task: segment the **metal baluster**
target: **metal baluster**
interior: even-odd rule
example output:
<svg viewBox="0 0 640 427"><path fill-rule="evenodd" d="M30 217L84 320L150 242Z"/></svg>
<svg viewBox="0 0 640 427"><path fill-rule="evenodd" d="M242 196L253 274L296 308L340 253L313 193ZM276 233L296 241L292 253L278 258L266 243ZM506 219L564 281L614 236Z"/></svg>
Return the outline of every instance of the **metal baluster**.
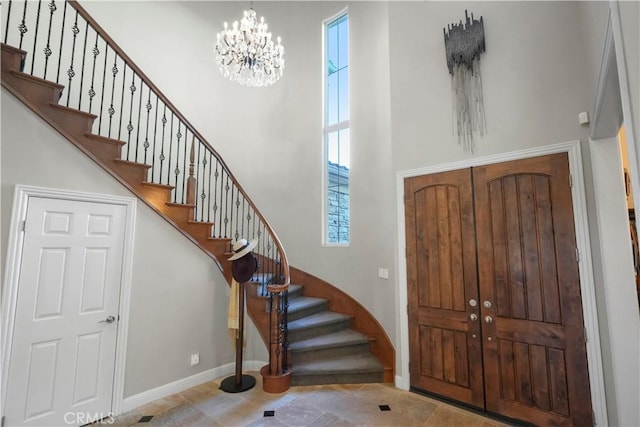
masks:
<svg viewBox="0 0 640 427"><path fill-rule="evenodd" d="M209 168L208 183L207 212L207 221L211 223L211 182L212 184L211 178L211 174L213 159L212 153L209 153ZM214 222L215 220L215 214L214 216ZM214 224L214 228L215 230L215 226Z"/></svg>
<svg viewBox="0 0 640 427"><path fill-rule="evenodd" d="M8 40L8 32L10 25L11 12L12 4L12 0L9 0L7 8L7 20L6 24L5 31L4 43L7 44Z"/></svg>
<svg viewBox="0 0 640 427"><path fill-rule="evenodd" d="M26 23L27 1L25 1L24 4L22 21L18 28L21 35L20 36L19 49L22 49L22 46L24 35L28 30Z"/></svg>
<svg viewBox="0 0 640 427"><path fill-rule="evenodd" d="M186 186L187 157L187 147L189 144L187 143L188 139L188 129L186 129L186 124L185 126L185 137L183 163L183 169L184 173L182 175L183 179L182 184L183 191L182 189L182 203L185 203L187 201Z"/></svg>
<svg viewBox="0 0 640 427"><path fill-rule="evenodd" d="M171 120L169 138L169 151L168 155L167 176L167 184L170 185L171 171L171 161L172 153L173 129L173 125L174 115L172 111L171 114ZM175 202L175 193L176 189L174 187L174 204Z"/></svg>
<svg viewBox="0 0 640 427"><path fill-rule="evenodd" d="M247 222L247 240L251 240L253 237L254 236L250 236L250 229L251 231L250 225L252 217L251 212L252 212L249 208L246 216ZM250 206L249 207L250 209Z"/></svg>
<svg viewBox="0 0 640 427"><path fill-rule="evenodd" d="M155 170L156 172L155 165L156 144L157 132L157 126L158 120L157 118L159 109L158 108L158 97L156 96L155 114L154 129L152 155L151 160L152 158L152 182L156 182L155 179ZM161 178L161 176L160 175L158 182L160 182Z"/></svg>
<svg viewBox="0 0 640 427"><path fill-rule="evenodd" d="M213 213L213 221L215 222L216 226L215 226L218 231L218 238L220 238L222 230L221 229L221 218L216 222L216 216L218 208L218 199L217 195L218 191L218 184L219 172L218 168L219 166L219 162L216 158L216 169L214 175L214 204L212 205Z"/></svg>
<svg viewBox="0 0 640 427"><path fill-rule="evenodd" d="M120 94L120 101L121 99L120 107L119 122L118 127L118 131L117 140L121 140L122 121L123 117L124 109L125 87L127 67L127 63L123 59L123 67L122 88Z"/></svg>
<svg viewBox="0 0 640 427"><path fill-rule="evenodd" d="M288 310L289 306L288 297L288 291L282 291L282 298L284 302L283 319L283 364L282 368L285 373L288 369Z"/></svg>
<svg viewBox="0 0 640 427"><path fill-rule="evenodd" d="M105 90L106 78L107 65L108 53L108 45L105 40L105 50L102 81L102 88L100 104L100 110L98 130L98 134L101 135L101 128L103 115L104 103Z"/></svg>
<svg viewBox="0 0 640 427"><path fill-rule="evenodd" d="M230 189L229 182L229 175L227 172L227 177L225 187L225 205L224 232L224 236L227 237L229 236L227 228L229 221L229 189Z"/></svg>
<svg viewBox="0 0 640 427"><path fill-rule="evenodd" d="M37 45L37 41L39 26L39 19L41 7L41 3L42 4L39 0L38 4L36 17L35 28L33 47L32 54L32 59L31 70L30 74L33 75L34 69L36 47Z"/></svg>
<svg viewBox="0 0 640 427"><path fill-rule="evenodd" d="M50 48L50 41L53 15L57 8L54 0L52 0L48 6L50 11L49 28L48 26L47 42L46 46L43 52L45 55L45 63L43 77L46 81L46 77L49 57L51 56L52 52ZM11 4L9 1L9 9ZM5 41L6 44L6 38ZM10 8L9 12L10 13Z"/></svg>
<svg viewBox="0 0 640 427"><path fill-rule="evenodd" d="M233 209L234 193L236 188L234 184L231 187L231 197L230 199L231 201L229 209L230 209L229 221L229 230L230 236L233 229ZM233 236L234 241L239 239L239 237L236 229L236 231Z"/></svg>
<svg viewBox="0 0 640 427"><path fill-rule="evenodd" d="M159 177L159 183L162 183L162 175L163 163L165 159L164 152L165 130L167 121L166 114L166 103L164 106L163 117L161 121L162 123L162 131L161 150L159 158L160 162Z"/></svg>
<svg viewBox="0 0 640 427"><path fill-rule="evenodd" d="M84 74L86 54L86 48L88 36L88 22L85 22L85 29L84 44L82 54L81 76L80 77L79 99L78 104L78 110L81 110L81 104L83 88L84 78Z"/></svg>
<svg viewBox="0 0 640 427"><path fill-rule="evenodd" d="M136 125L136 144L134 160L136 162L138 161L139 141L141 125L142 97L143 99L144 83L140 76L140 94L138 104L138 115ZM146 147L145 149L145 158L146 156Z"/></svg>
<svg viewBox="0 0 640 427"><path fill-rule="evenodd" d="M240 194L240 192L238 188L236 188L236 200L235 205L236 209L235 230L236 239L240 238L239 237L239 230L238 226L239 222L240 202L239 198Z"/></svg>
<svg viewBox="0 0 640 427"><path fill-rule="evenodd" d="M64 36L64 31L66 19L67 2L65 0L63 10L63 16L61 30L60 46L58 63L56 77L56 83L59 83L59 76L61 68L61 63L63 46Z"/></svg>
<svg viewBox="0 0 640 427"><path fill-rule="evenodd" d="M137 89L135 85L135 73L132 69L132 77L131 84L129 88L131 96L130 95L129 118L127 128L126 128L128 132L127 137L127 152L126 156L127 160L130 160L129 154L130 154L131 137L131 133L134 128L132 122L133 109L134 97L135 92Z"/></svg>
<svg viewBox="0 0 640 427"><path fill-rule="evenodd" d="M151 89L149 88L148 96L148 100L145 106L147 113L146 122L145 139L143 144L144 152L144 163L147 164L147 151L150 146L149 139L149 114L152 108L152 105L150 99L151 93ZM151 182L153 182L153 169L151 169ZM137 151L136 153L136 162L137 160ZM142 98L142 90L141 92L141 100Z"/></svg>
<svg viewBox="0 0 640 427"><path fill-rule="evenodd" d="M198 197L196 197L196 204L200 203L200 221L204 221L203 216L204 218L204 205L205 207L204 198L204 189L205 181L199 179L200 173L200 160L198 160L196 166L196 174L197 184L202 190L202 192L197 194L200 196L200 200L198 203ZM201 149L203 145L201 141L198 141L198 147L197 152L196 159L200 159L201 153ZM196 206L196 221L198 217L197 213L198 211L198 206ZM206 159L203 168L203 176L204 174L204 168L206 165Z"/></svg>
<svg viewBox="0 0 640 427"><path fill-rule="evenodd" d="M92 104L94 96L95 98L96 93L94 89L95 77L96 61L98 56L100 52L98 48L98 34L96 31L96 36L94 46L92 50L93 58L92 70L91 81L91 86L88 92L89 98L89 114L92 110ZM98 135L100 130L100 123L98 126ZM106 66L106 55L105 57L105 68Z"/></svg>
<svg viewBox="0 0 640 427"><path fill-rule="evenodd" d="M272 278L272 282L277 283L277 279L275 275L274 261L271 254L272 244L271 240L268 234L265 234L265 239L267 242L267 261L269 265L269 272L273 275Z"/></svg>
<svg viewBox="0 0 640 427"><path fill-rule="evenodd" d="M178 128L176 136L177 137L176 150L176 159L175 157L176 166L174 172L175 176L174 193L174 203L177 203L178 181L178 177L180 173L179 164L180 144L180 140L182 136L180 129L181 123L182 122L178 121ZM181 200L182 204L184 201L184 191L182 191L182 195ZM185 146L187 145L185 142ZM170 154L171 157L171 151Z"/></svg>
<svg viewBox="0 0 640 427"><path fill-rule="evenodd" d="M242 200L242 211L240 215L240 219L241 218L239 221L240 225L240 234L243 236L245 236L244 229L244 222L245 214L246 200L243 195Z"/></svg>
<svg viewBox="0 0 640 427"><path fill-rule="evenodd" d="M67 87L67 97L66 106L69 107L70 96L73 76L75 76L75 72L73 68L75 53L75 48L77 39L77 35L80 31L77 25L78 17L79 14L77 10L74 24L72 28L73 36L72 50L71 57L71 63L69 68L67 72L69 79Z"/></svg>
<svg viewBox="0 0 640 427"><path fill-rule="evenodd" d="M118 56L114 49L114 64L112 68L112 88L110 108L108 110L109 118L109 122L108 137L111 137L111 131L113 119L113 115L115 114L114 104L115 88L116 77L119 71L117 65L117 60Z"/></svg>

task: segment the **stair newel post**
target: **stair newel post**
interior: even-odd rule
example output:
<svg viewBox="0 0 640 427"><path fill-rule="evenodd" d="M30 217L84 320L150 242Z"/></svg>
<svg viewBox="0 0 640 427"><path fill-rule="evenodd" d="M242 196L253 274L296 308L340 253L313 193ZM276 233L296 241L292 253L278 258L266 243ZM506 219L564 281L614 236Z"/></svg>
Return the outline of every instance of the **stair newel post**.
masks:
<svg viewBox="0 0 640 427"><path fill-rule="evenodd" d="M195 152L194 148L195 142L195 135L192 139L192 142L190 150L190 157L189 176L187 182L187 196L186 203L191 205L195 204L196 198L196 179L194 175L195 165Z"/></svg>
<svg viewBox="0 0 640 427"><path fill-rule="evenodd" d="M279 292L271 292L271 322L270 345L270 370L272 375L280 375L282 372L282 355L283 353L281 331L281 298Z"/></svg>
<svg viewBox="0 0 640 427"><path fill-rule="evenodd" d="M261 374L263 378L263 391L271 393L282 393L289 389L290 385L290 372L286 363L287 358L286 355L287 349L285 345L285 341L286 305L286 293L289 285L269 285L268 289L270 301L270 325L269 348L269 364L264 366L261 370Z"/></svg>

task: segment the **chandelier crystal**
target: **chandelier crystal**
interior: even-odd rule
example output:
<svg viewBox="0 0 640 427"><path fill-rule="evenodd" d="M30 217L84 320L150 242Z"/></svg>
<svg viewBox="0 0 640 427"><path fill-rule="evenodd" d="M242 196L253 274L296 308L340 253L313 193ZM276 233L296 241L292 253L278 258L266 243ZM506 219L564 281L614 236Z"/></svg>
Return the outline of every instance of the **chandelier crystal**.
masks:
<svg viewBox="0 0 640 427"><path fill-rule="evenodd" d="M258 22L256 13L253 8L244 11L244 15L240 22L235 21L229 29L227 22L224 23L224 30L217 34L216 50L217 54L216 59L221 73L227 78L243 85L260 87L273 84L282 76L284 68L284 48L281 43L281 38L277 37L277 45L273 40L263 16Z"/></svg>

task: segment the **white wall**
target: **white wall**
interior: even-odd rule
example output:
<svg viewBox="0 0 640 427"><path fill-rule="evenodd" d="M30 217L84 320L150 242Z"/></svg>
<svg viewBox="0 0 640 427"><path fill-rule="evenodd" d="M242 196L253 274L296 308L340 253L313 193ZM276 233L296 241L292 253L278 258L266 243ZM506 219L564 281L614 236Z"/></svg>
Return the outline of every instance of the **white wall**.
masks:
<svg viewBox="0 0 640 427"><path fill-rule="evenodd" d="M446 67L442 27L463 19L465 8L484 19L486 51L480 58L487 125L486 137L476 139L477 149L475 157L586 137L586 131L577 124L577 113L590 110L593 81L585 67L585 46L581 37L580 21L575 19L578 2L390 2L390 45L403 47L391 50L391 78L394 168L399 171L472 157L472 153L464 153L452 131L450 76Z"/></svg>
<svg viewBox="0 0 640 427"><path fill-rule="evenodd" d="M158 215L143 203L139 201L137 211L131 293L130 313L124 397L129 397L174 381L233 362L234 353L226 325L228 286L213 261ZM3 89L2 94L2 140L1 199L2 203L1 248L5 254L15 184L22 184L116 195L133 196L129 191ZM267 360L266 351L261 341L253 334L245 354L247 359ZM193 368L189 366L189 355L194 351L200 351L200 364Z"/></svg>
<svg viewBox="0 0 640 427"><path fill-rule="evenodd" d="M593 141L589 145L592 153L596 195L599 201L596 212L602 253L615 256L608 256L603 264L603 275L607 280L600 285L601 298L599 308L601 314L608 313L602 332L606 339L607 348L603 353L606 376L608 413L611 425L631 426L640 424L640 418L637 406L637 399L640 394L640 382L627 380L638 376L640 360L639 343L634 337L638 335L638 303L636 295L631 244L629 236L628 219L622 173L622 165L617 138Z"/></svg>

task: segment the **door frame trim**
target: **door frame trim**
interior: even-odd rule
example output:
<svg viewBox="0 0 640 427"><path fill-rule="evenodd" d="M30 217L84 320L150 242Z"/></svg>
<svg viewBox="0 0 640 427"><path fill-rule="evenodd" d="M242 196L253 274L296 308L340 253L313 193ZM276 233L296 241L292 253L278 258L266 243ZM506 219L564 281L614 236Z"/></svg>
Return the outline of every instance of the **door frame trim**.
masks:
<svg viewBox="0 0 640 427"><path fill-rule="evenodd" d="M9 368L8 363L12 347L19 279L19 272L22 260L22 249L25 236L20 226L26 217L29 198L34 197L106 204L125 206L125 215L124 244L122 258L122 270L120 284L119 309L118 313L120 317L117 335L115 364L111 410L114 416L119 415L123 411L125 370L133 260L133 254L137 200L135 198L103 194L31 186L18 184L15 187L7 250L4 281L2 292L2 338L0 357L3 362L2 374L1 413L4 413L7 393Z"/></svg>
<svg viewBox="0 0 640 427"><path fill-rule="evenodd" d="M545 155L567 152L569 160L569 171L572 177L572 196L576 241L579 254L579 270L584 320L587 340L586 345L594 419L599 426L607 426L607 414L600 342L591 251L580 142L580 140L572 141L465 160L396 172L397 218L398 227L397 278L398 286L396 292L400 347L400 366L394 384L399 388L408 390L410 386L409 367L409 344L407 279L404 194L404 179L424 175Z"/></svg>

